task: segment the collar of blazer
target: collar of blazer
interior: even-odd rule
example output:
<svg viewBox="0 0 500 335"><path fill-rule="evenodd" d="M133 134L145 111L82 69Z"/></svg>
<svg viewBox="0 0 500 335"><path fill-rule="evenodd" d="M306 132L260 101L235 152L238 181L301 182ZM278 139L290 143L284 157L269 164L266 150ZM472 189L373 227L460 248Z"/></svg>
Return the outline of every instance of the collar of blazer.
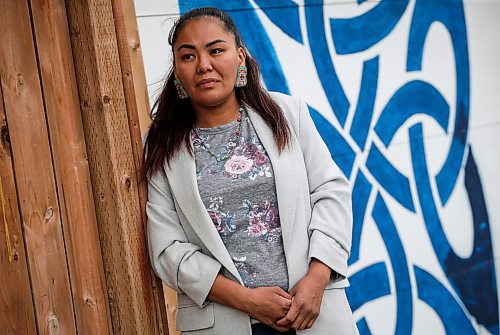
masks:
<svg viewBox="0 0 500 335"><path fill-rule="evenodd" d="M212 221L209 216L200 196L197 183L195 161L184 146L173 158L169 167L165 165L165 171L174 197L179 208L208 251L228 270L242 283L241 278ZM253 126L271 161L274 173L284 248L286 257L291 240L295 216L296 202L298 198L296 187L296 176L294 172L297 167L297 159L295 155L300 153L294 152L300 148L292 139L292 149L287 148L280 154L275 144L273 134L271 130L260 116L248 106L245 106Z"/></svg>

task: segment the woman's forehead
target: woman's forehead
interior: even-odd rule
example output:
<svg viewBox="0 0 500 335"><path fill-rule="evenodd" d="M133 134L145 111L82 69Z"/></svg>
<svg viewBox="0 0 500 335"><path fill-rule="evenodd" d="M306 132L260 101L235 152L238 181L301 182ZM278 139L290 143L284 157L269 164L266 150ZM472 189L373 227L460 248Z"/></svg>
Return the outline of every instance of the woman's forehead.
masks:
<svg viewBox="0 0 500 335"><path fill-rule="evenodd" d="M222 38L228 42L234 41L234 35L226 29L223 23L218 19L210 17L201 17L199 18L191 19L182 26L177 35L175 45L182 43L205 43L220 38Z"/></svg>

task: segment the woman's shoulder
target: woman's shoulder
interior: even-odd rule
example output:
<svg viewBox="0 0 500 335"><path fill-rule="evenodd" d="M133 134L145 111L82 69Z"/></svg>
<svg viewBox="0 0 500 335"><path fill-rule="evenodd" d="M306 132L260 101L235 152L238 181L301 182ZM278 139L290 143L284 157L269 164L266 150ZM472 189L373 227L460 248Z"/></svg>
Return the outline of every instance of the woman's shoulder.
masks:
<svg viewBox="0 0 500 335"><path fill-rule="evenodd" d="M281 108L286 117L296 131L299 123L300 115L300 111L304 103L302 99L285 94L278 92L269 92L271 97Z"/></svg>
<svg viewBox="0 0 500 335"><path fill-rule="evenodd" d="M293 111L294 110L298 110L302 101L301 99L279 92L269 92L269 94L273 100L279 104L282 108Z"/></svg>

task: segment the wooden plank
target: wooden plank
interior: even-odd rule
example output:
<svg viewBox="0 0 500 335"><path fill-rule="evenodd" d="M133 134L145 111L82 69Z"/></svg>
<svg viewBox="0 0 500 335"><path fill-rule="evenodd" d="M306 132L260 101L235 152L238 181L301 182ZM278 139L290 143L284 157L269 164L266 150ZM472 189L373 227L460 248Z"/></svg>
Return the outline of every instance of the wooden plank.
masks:
<svg viewBox="0 0 500 335"><path fill-rule="evenodd" d="M132 92L131 87L127 88L127 82L132 82L139 119L140 129L142 136L148 130L151 123L149 97L147 83L145 73L135 10L133 0L127 0L119 1L113 0L116 24L118 26L124 25L124 29L117 29L118 44L120 48L120 57L124 79L125 95L128 96L127 92ZM156 281L155 286L163 288L163 298L159 294L155 294L155 302L162 313L165 313L168 325L163 327L169 330L167 334L181 334L176 329L177 297L177 293L173 290L164 284L152 273ZM147 191L146 186L140 187L141 205L145 204L147 197ZM136 154L136 160L140 161L142 157L137 157L137 153L142 156L142 142L140 148ZM143 212L144 216L143 220L146 223L145 212ZM130 64L128 64L128 58L130 58ZM125 32L125 34L120 34L120 32ZM125 52L127 48L130 52ZM162 320L165 316L161 315ZM130 79L130 72L132 75Z"/></svg>
<svg viewBox="0 0 500 335"><path fill-rule="evenodd" d="M135 103L137 110L135 115L129 115L135 121L138 115L141 132L149 128L151 121L149 114L150 110L150 105L141 47L134 4L134 0L112 0L116 27L117 25L117 38L120 55L120 61L122 69L125 93L127 98L128 93L135 98Z"/></svg>
<svg viewBox="0 0 500 335"><path fill-rule="evenodd" d="M133 149L133 140L130 133L116 33L111 0L67 0L66 3L81 106L82 115L101 242L113 328L113 332L119 334L157 334L159 327L157 323L152 283L144 236L139 195Z"/></svg>
<svg viewBox="0 0 500 335"><path fill-rule="evenodd" d="M5 116L2 95L0 94L0 214L0 277L2 281L0 288L0 324L3 332L7 334L36 334L36 329L35 315L31 291L24 242L23 237L13 170L8 126Z"/></svg>
<svg viewBox="0 0 500 335"><path fill-rule="evenodd" d="M167 312L168 321L168 325L169 331L171 335L179 335L180 333L176 328L176 318L178 307L177 292L169 287L165 284L163 284L164 296Z"/></svg>
<svg viewBox="0 0 500 335"><path fill-rule="evenodd" d="M128 0L118 1L114 0L113 3L116 26L120 27L117 31L118 44L120 49L120 59L122 68L126 100L128 105L133 90L138 113L141 135L145 133L151 124L149 97L142 55L138 28L134 4L133 0ZM161 310L160 318L169 325L162 327L168 330L167 334L180 334L176 329L177 297L177 293L173 290L164 284L152 273L153 277L156 281L154 286L163 288L163 297L159 294L155 294L155 302L157 305L157 311ZM142 143L140 143L137 133L132 132L132 136L135 136L134 145L138 148L134 154L136 161L142 161ZM140 187L141 207L145 207L145 203L147 198L147 190L145 185ZM143 211L143 222L146 222L145 212ZM131 129L135 129L134 125L131 125Z"/></svg>
<svg viewBox="0 0 500 335"><path fill-rule="evenodd" d="M31 11L40 67L45 105L49 128L60 207L61 216L64 227L65 241L69 264L73 301L75 309L77 327L79 334L111 334L111 321L106 292L106 286L89 170L75 75L64 0L43 1L39 0L31 0Z"/></svg>
<svg viewBox="0 0 500 335"><path fill-rule="evenodd" d="M25 241L27 251L38 330L39 334L76 334L75 322L62 229L60 213L58 204L46 122L44 111L27 1L18 1L0 0L0 22L2 22L2 32L0 36L0 63L1 83L4 100L6 117L9 123L13 166L18 193Z"/></svg>
<svg viewBox="0 0 500 335"><path fill-rule="evenodd" d="M146 81L143 63L134 5L133 0L112 0L114 18L116 27L117 42L119 53L125 100L128 113L129 126L132 142L136 175L139 176L143 152L141 131L141 127L149 126L147 118L143 118L149 109L149 104ZM149 269L152 282L157 323L159 327L158 334L169 334L169 330L162 284L161 280L155 276L150 266ZM138 185L141 218L145 233L146 219L145 209L147 198L147 185L144 183ZM141 239L147 240L144 234ZM147 249L143 251L147 254Z"/></svg>

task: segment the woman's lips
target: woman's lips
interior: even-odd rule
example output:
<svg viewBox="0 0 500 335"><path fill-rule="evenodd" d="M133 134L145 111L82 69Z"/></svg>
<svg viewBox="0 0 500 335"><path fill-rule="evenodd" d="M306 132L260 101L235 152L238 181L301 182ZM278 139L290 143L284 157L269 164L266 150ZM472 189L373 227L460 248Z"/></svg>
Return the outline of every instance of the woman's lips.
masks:
<svg viewBox="0 0 500 335"><path fill-rule="evenodd" d="M205 79L198 82L197 86L201 87L202 88L210 88L216 85L217 84L217 80L213 79Z"/></svg>

